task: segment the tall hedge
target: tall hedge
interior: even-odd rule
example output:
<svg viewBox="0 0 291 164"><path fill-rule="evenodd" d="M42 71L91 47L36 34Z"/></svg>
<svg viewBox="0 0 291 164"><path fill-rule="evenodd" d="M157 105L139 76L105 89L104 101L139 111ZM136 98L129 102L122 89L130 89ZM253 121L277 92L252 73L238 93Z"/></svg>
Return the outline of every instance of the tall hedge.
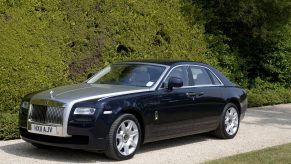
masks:
<svg viewBox="0 0 291 164"><path fill-rule="evenodd" d="M29 0L0 0L0 135L0 139L9 139L18 137L17 122L17 114L21 97L30 92L83 81L88 73L95 72L107 64L118 61L138 59L183 59L201 61L213 65L224 73L235 82L245 87L249 87L249 92L251 105L261 105L290 102L291 40L290 12L291 2L284 0L259 1L259 0L237 2L224 0L220 1L196 0L144 0L140 1L134 0ZM268 98L273 95L274 99Z"/></svg>
<svg viewBox="0 0 291 164"><path fill-rule="evenodd" d="M50 5L43 4L46 8L46 12L41 11L43 10L38 1L1 1L0 6L0 69L0 91L1 95L0 100L0 112L8 112L13 113L17 112L19 106L20 98L29 92L41 89L44 89L68 83L67 74L67 70L68 66L65 62L70 55L66 53L67 51L64 42L66 38L68 26L63 23L63 12L59 11L53 4L57 3L52 1Z"/></svg>
<svg viewBox="0 0 291 164"><path fill-rule="evenodd" d="M89 52L88 55L82 58L78 58L70 68L72 74L77 80L81 80L79 75L95 70L100 67L116 61L139 59L186 59L210 62L214 64L216 60L205 55L207 51L207 44L203 35L204 31L203 26L198 24L194 26L190 26L188 22L183 15L181 11L181 4L179 0L163 1L157 1L153 0L145 1L130 1L126 0L110 1L100 1L86 1L86 4L79 1L63 1L63 6L64 10L70 8L68 20L75 25L71 29L84 32L86 36L83 40L78 40L74 41L73 49L81 44L89 45L93 51Z"/></svg>
<svg viewBox="0 0 291 164"><path fill-rule="evenodd" d="M207 44L204 38L203 26L198 25L190 26L180 10L181 4L178 0L164 1L149 0L145 1L109 0L111 1L95 0L80 1L76 0L21 0L17 1L11 0L0 0L0 91L1 95L0 100L0 139L16 138L17 134L17 114L21 97L30 92L83 81L86 73L96 71L111 62L141 58L162 59L188 59L215 63L215 59L212 59L205 55L207 51Z"/></svg>

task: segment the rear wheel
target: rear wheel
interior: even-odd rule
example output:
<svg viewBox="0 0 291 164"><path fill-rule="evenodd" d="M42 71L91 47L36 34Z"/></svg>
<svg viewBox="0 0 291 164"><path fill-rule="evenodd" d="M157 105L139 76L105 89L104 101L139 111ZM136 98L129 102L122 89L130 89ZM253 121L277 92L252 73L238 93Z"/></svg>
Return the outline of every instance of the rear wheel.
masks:
<svg viewBox="0 0 291 164"><path fill-rule="evenodd" d="M141 133L140 126L138 121L133 115L129 114L124 114L115 120L110 129L109 136L108 134L109 143L108 147L105 153L108 157L118 160L125 160L133 157L135 153L138 149L140 145L141 137Z"/></svg>
<svg viewBox="0 0 291 164"><path fill-rule="evenodd" d="M232 103L228 103L225 107L219 123L219 125L218 127L214 132L217 137L225 139L229 139L234 138L238 131L240 122L239 117L239 112L237 106Z"/></svg>

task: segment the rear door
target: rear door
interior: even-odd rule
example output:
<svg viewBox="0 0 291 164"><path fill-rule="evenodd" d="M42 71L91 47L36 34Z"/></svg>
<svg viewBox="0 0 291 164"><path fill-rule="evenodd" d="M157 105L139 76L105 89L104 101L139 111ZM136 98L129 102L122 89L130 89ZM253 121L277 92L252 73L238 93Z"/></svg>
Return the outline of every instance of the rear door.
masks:
<svg viewBox="0 0 291 164"><path fill-rule="evenodd" d="M198 131L209 130L217 127L220 118L220 114L221 114L225 104L225 102L222 96L223 85L221 81L215 76L211 70L205 67L199 66L189 66L189 74L190 84L189 92L193 94L194 104L193 110L191 114L192 118L195 123L193 128Z"/></svg>

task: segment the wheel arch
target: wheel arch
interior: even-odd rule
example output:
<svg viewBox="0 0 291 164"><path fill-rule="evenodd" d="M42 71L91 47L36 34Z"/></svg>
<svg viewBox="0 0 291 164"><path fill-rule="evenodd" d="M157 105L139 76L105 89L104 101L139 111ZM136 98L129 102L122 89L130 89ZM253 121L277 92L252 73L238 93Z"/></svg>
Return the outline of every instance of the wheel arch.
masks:
<svg viewBox="0 0 291 164"><path fill-rule="evenodd" d="M239 102L240 101L235 98L233 98L227 101L229 102L226 103L233 103L238 109L239 115L241 115L241 107Z"/></svg>
<svg viewBox="0 0 291 164"><path fill-rule="evenodd" d="M141 139L141 143L145 142L144 141L145 131L145 127L143 119L140 113L136 110L132 108L128 108L130 109L126 109L121 113L126 114L130 114L134 115L137 119L140 125L141 131L142 132Z"/></svg>

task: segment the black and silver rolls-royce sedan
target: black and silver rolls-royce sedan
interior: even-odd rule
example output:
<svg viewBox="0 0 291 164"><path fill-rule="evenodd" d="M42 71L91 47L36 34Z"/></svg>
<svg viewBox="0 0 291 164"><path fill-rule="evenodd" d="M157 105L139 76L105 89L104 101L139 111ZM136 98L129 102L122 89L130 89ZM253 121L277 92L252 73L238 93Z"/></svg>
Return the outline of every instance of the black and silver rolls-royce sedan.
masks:
<svg viewBox="0 0 291 164"><path fill-rule="evenodd" d="M237 134L240 122L244 117L247 107L247 97L245 91L228 80L224 75L214 68L208 65L196 62L176 61L157 62L149 61L132 61L112 64L106 67L83 83L55 88L45 91L37 92L26 95L22 100L19 115L20 133L22 139L40 148L48 146L52 146L103 152L109 157L119 160L130 159L142 143L206 132L213 132L216 136L226 139L232 138Z"/></svg>

